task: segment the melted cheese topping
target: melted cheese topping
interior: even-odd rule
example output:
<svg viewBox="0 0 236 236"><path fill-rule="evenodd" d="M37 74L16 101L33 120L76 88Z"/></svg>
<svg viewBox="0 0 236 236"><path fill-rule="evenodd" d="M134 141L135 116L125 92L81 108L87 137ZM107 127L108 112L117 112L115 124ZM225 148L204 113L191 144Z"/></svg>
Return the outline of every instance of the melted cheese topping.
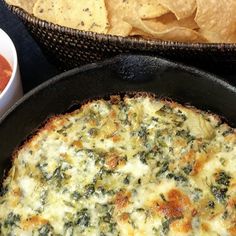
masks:
<svg viewBox="0 0 236 236"><path fill-rule="evenodd" d="M143 96L132 98L127 97L122 100L115 96L109 101L99 100L88 103L72 113L53 118L32 139L22 146L15 156L12 169L3 184L0 194L0 235L58 235L137 236L168 236L216 235L227 236L236 235L236 135L235 130L224 124L215 116L199 111L184 107L175 103L158 100Z"/></svg>

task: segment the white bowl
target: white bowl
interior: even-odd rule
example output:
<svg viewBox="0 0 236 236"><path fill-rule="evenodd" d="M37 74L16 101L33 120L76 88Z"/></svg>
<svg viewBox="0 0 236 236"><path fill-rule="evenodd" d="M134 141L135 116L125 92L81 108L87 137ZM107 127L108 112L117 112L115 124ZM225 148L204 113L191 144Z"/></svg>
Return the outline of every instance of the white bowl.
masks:
<svg viewBox="0 0 236 236"><path fill-rule="evenodd" d="M0 117L20 98L23 96L22 84L21 81L18 63L16 50L14 45L12 41L8 35L1 29L0 30L0 54L8 61L12 68L12 74L10 79L7 85L3 91L0 95Z"/></svg>

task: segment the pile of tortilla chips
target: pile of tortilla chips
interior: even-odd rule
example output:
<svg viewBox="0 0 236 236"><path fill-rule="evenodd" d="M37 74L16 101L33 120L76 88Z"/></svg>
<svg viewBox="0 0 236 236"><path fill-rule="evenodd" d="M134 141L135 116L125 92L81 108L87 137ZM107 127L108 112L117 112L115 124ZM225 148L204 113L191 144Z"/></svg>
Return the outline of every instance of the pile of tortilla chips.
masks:
<svg viewBox="0 0 236 236"><path fill-rule="evenodd" d="M39 18L59 25L81 30L113 35L124 36L141 37L149 39L170 41L189 42L222 43L236 43L236 0L5 0L9 4L14 5L19 7Z"/></svg>

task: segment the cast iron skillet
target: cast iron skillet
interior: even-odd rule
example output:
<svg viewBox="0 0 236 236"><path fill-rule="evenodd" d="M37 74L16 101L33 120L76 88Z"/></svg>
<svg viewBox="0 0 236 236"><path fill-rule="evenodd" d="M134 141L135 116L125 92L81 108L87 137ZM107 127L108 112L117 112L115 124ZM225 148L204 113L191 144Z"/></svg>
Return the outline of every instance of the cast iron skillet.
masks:
<svg viewBox="0 0 236 236"><path fill-rule="evenodd" d="M44 122L48 117L68 111L77 108L72 105L92 98L103 97L109 94L116 94L128 92L141 91L151 92L156 94L161 97L167 97L182 103L186 103L195 106L200 109L213 112L226 118L227 122L234 127L236 127L236 89L225 82L213 76L198 70L157 58L146 56L124 55L96 64L92 64L79 68L70 71L57 76L38 87L29 93L14 106L0 121L0 179L3 175L3 170L9 167L11 156L14 149Z"/></svg>

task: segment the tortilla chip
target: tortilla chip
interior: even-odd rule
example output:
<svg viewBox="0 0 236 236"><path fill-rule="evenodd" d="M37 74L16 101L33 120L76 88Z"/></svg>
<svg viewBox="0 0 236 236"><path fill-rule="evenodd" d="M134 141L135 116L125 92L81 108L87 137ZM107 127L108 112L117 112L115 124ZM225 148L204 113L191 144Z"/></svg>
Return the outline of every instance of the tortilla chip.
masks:
<svg viewBox="0 0 236 236"><path fill-rule="evenodd" d="M81 30L121 36L140 36L144 38L151 38L161 40L188 42L201 42L224 43L236 43L236 0L137 0L4 0L9 4L19 7L41 19L59 25Z"/></svg>
<svg viewBox="0 0 236 236"><path fill-rule="evenodd" d="M158 1L159 0L138 0L137 3L138 1L139 14L142 19L146 19L158 17L163 15L169 12L169 10L161 5Z"/></svg>
<svg viewBox="0 0 236 236"><path fill-rule="evenodd" d="M192 15L196 9L196 0L158 0L160 4L161 4L168 9L173 13L176 15L177 19L182 19L188 17ZM205 1L205 4L208 4L208 2Z"/></svg>
<svg viewBox="0 0 236 236"><path fill-rule="evenodd" d="M166 30L171 28L174 27L183 27L191 29L197 29L199 28L195 21L194 20L194 15L184 19L178 20L177 19L173 13L169 13L155 19L143 20L143 21L146 25L156 31Z"/></svg>
<svg viewBox="0 0 236 236"><path fill-rule="evenodd" d="M199 33L209 40L209 42L213 43L218 42L222 39L219 38L219 34L214 32L206 31L208 30L203 30L199 29Z"/></svg>
<svg viewBox="0 0 236 236"><path fill-rule="evenodd" d="M191 29L185 27L177 26L173 26L169 28L164 24L160 22L156 22L153 26L153 22L147 21L142 20L137 14L131 14L130 16L125 18L126 21L135 28L140 30L151 37L156 39L169 41L188 42L207 42L207 40L197 32ZM156 28L153 27L155 26Z"/></svg>
<svg viewBox="0 0 236 236"><path fill-rule="evenodd" d="M130 31L130 36L141 36L143 38L150 38L150 34L148 34L139 29L133 28L131 32Z"/></svg>
<svg viewBox="0 0 236 236"><path fill-rule="evenodd" d="M27 12L31 14L33 13L33 9L34 5L35 4L37 0L6 0L6 4L7 3L10 5L16 6L21 8Z"/></svg>
<svg viewBox="0 0 236 236"><path fill-rule="evenodd" d="M155 19L143 20L144 24L154 31L164 31L174 27L183 27L191 29L197 29L199 28L195 21L194 20L194 15L191 16L187 18L179 20L178 21L176 17L173 13L169 13ZM148 37L148 34L139 29L135 28L133 28L130 34L132 36L136 36L134 35Z"/></svg>
<svg viewBox="0 0 236 236"><path fill-rule="evenodd" d="M33 12L35 16L41 19L63 26L81 30L97 32L98 33L106 33L109 25L107 17L107 13L105 5L104 0L70 0L38 0L33 8Z"/></svg>
<svg viewBox="0 0 236 236"><path fill-rule="evenodd" d="M236 0L212 0L207 2L207 4L205 0L197 0L197 11L196 15L195 20L201 29L201 33L211 42L221 43L231 43L236 42Z"/></svg>
<svg viewBox="0 0 236 236"><path fill-rule="evenodd" d="M132 26L123 20L124 18L125 17L129 15L132 10L132 8L136 6L136 1L134 0L125 0L127 1L119 0L106 0L106 4L107 8L110 27L108 31L108 34L122 36L128 36L132 29Z"/></svg>

